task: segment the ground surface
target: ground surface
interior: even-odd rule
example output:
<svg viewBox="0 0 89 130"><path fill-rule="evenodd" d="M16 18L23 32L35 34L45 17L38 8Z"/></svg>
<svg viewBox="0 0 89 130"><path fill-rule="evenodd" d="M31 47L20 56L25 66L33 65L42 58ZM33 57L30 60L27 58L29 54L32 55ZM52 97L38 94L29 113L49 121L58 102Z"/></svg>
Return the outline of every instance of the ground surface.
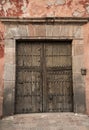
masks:
<svg viewBox="0 0 89 130"><path fill-rule="evenodd" d="M89 130L89 117L86 115L77 114L71 113L45 113L41 114L31 114L17 115L8 117L1 120L0 121L0 130Z"/></svg>

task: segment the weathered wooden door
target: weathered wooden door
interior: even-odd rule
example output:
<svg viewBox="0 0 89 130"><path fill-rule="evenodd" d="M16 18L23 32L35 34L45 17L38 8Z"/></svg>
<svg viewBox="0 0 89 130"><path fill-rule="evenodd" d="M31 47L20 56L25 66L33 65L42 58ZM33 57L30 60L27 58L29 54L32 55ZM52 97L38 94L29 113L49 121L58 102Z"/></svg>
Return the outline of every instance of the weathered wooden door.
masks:
<svg viewBox="0 0 89 130"><path fill-rule="evenodd" d="M17 48L16 52L17 52L16 60L17 64L16 71L16 103L15 102L16 106L16 113L21 113L38 112L42 112L42 80L42 65L41 67L42 61L41 63L42 55L42 44L40 43L35 43L21 42L23 43L19 42L21 43L17 43Z"/></svg>
<svg viewBox="0 0 89 130"><path fill-rule="evenodd" d="M59 43L53 43L45 44L45 64L46 68L45 75L46 80L45 83L45 88L46 96L44 94L44 99L46 98L46 100L44 100L44 106L44 111L57 112L68 112L73 111L73 99L72 76L72 61L71 52L72 54L71 44L67 42L61 42Z"/></svg>
<svg viewBox="0 0 89 130"><path fill-rule="evenodd" d="M43 42L19 42L21 43L17 43L17 47L16 53L17 51L16 60L16 64L17 62L16 69L16 85L15 104L15 113L23 113L42 112L63 112L68 111L68 112L72 111L73 107L72 96L72 72L71 53L71 45L70 43L60 42L51 42L47 43Z"/></svg>

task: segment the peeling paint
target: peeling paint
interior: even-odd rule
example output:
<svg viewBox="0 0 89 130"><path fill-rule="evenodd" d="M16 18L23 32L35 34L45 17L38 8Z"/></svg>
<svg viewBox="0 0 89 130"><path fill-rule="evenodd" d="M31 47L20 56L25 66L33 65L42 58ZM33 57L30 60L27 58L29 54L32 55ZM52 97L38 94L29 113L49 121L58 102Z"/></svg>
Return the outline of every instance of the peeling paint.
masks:
<svg viewBox="0 0 89 130"><path fill-rule="evenodd" d="M89 14L89 4L86 8L86 9Z"/></svg>
<svg viewBox="0 0 89 130"><path fill-rule="evenodd" d="M75 16L80 17L84 17L89 16L89 0L36 0L38 1L34 0L4 0L0 1L0 16L9 16L26 17L35 17L52 16L65 16L63 15L70 17L74 16L75 18ZM57 11L56 9L57 7Z"/></svg>
<svg viewBox="0 0 89 130"><path fill-rule="evenodd" d="M1 7L0 5L0 16L20 16L25 12L27 5L28 1L26 0L19 0L21 1L15 0L2 0L0 3Z"/></svg>
<svg viewBox="0 0 89 130"><path fill-rule="evenodd" d="M56 0L55 5L61 5L65 4L66 1L64 0Z"/></svg>
<svg viewBox="0 0 89 130"><path fill-rule="evenodd" d="M80 12L77 10L73 12L73 16L78 17L82 17L84 14L84 12Z"/></svg>

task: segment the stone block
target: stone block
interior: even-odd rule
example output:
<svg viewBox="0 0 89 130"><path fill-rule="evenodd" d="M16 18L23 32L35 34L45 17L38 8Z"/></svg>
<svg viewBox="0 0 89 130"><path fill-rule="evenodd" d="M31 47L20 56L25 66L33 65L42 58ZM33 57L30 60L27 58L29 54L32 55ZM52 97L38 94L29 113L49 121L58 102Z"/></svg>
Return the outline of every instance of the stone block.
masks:
<svg viewBox="0 0 89 130"><path fill-rule="evenodd" d="M73 40L74 36L73 34L74 26L75 25L70 25L72 24L68 25L67 24L68 32L67 36L72 37Z"/></svg>
<svg viewBox="0 0 89 130"><path fill-rule="evenodd" d="M62 26L58 25L53 25L53 29L52 36L56 36L60 37L62 33Z"/></svg>
<svg viewBox="0 0 89 130"><path fill-rule="evenodd" d="M16 45L15 40L11 39L10 39L5 39L5 49L11 48L15 48L15 43Z"/></svg>
<svg viewBox="0 0 89 130"><path fill-rule="evenodd" d="M84 41L79 39L76 40L75 38L72 42L72 56L81 55L79 54L83 55L84 54ZM82 50L83 52L83 53L81 52ZM78 49L78 53L77 51ZM78 48L77 49L77 47L78 47ZM81 48L81 49L80 50L80 48Z"/></svg>
<svg viewBox="0 0 89 130"><path fill-rule="evenodd" d="M74 112L79 113L85 113L86 111L86 105L85 92L85 84L81 82L80 83L76 81L74 84L73 93L74 91Z"/></svg>
<svg viewBox="0 0 89 130"><path fill-rule="evenodd" d="M12 23L11 25L7 25L6 27L5 38L12 38L16 37L20 36L18 37L24 36L28 36L29 32L28 34L28 26L26 25L21 24L23 25L14 24L14 26Z"/></svg>
<svg viewBox="0 0 89 130"><path fill-rule="evenodd" d="M6 39L10 38L14 38L15 36L19 36L19 30L17 26L17 25L8 24L6 27L5 36Z"/></svg>
<svg viewBox="0 0 89 130"><path fill-rule="evenodd" d="M52 36L60 36L61 32L60 34L61 30L61 27L56 25L53 25L53 29Z"/></svg>
<svg viewBox="0 0 89 130"><path fill-rule="evenodd" d="M4 116L11 115L15 114L14 113L14 109L15 95L15 81L5 81L4 84L4 99L3 108L3 112Z"/></svg>
<svg viewBox="0 0 89 130"><path fill-rule="evenodd" d="M63 37L63 38L66 37L68 38L74 35L72 35L73 34L72 31L70 31L71 28L70 28L70 26L67 25L46 25L46 36L52 36L53 37L54 36L54 37L57 37L58 36L58 37ZM71 33L70 33L71 32Z"/></svg>
<svg viewBox="0 0 89 130"><path fill-rule="evenodd" d="M5 45L5 63L11 64L15 64L15 54L16 52L15 47L6 47Z"/></svg>
<svg viewBox="0 0 89 130"><path fill-rule="evenodd" d="M68 37L68 38L74 35L70 34L72 35L69 35L70 28L71 30L70 26L66 25L62 25L61 28L60 36ZM72 33L72 32L71 31L71 33Z"/></svg>
<svg viewBox="0 0 89 130"><path fill-rule="evenodd" d="M25 25L21 24L23 25L19 24L18 27L18 36L21 36L19 37L24 36L29 36L28 25Z"/></svg>
<svg viewBox="0 0 89 130"><path fill-rule="evenodd" d="M15 53L13 52L7 52L9 53L5 53L5 63L11 64L15 64L16 60L15 62Z"/></svg>
<svg viewBox="0 0 89 130"><path fill-rule="evenodd" d="M46 36L55 36L64 37L62 38L67 37L67 39L70 38L74 39L76 36L77 34L78 36L78 33L81 35L77 29L76 30L76 26L72 25L74 26L70 25L61 24L63 25L56 24L58 25L53 24L55 25L47 24L49 25L45 25L46 27ZM79 36L79 38L80 38L80 37Z"/></svg>
<svg viewBox="0 0 89 130"><path fill-rule="evenodd" d="M82 38L83 38L83 31L82 26L73 26L74 30L73 28L73 37L77 39Z"/></svg>
<svg viewBox="0 0 89 130"><path fill-rule="evenodd" d="M78 56L73 56L72 59L72 68L74 73L80 73L81 75L81 69L84 68L85 68L84 59L84 55L76 55Z"/></svg>
<svg viewBox="0 0 89 130"><path fill-rule="evenodd" d="M53 25L49 25L51 24L47 25L46 26L46 36L48 37L52 37L53 35Z"/></svg>
<svg viewBox="0 0 89 130"><path fill-rule="evenodd" d="M75 44L74 49L74 56L83 55L84 53L84 44Z"/></svg>
<svg viewBox="0 0 89 130"><path fill-rule="evenodd" d="M33 24L29 24L28 27L29 32L29 36L34 37L35 35L35 28Z"/></svg>
<svg viewBox="0 0 89 130"><path fill-rule="evenodd" d="M40 24L38 25L34 25L35 31L35 36L44 37L46 36L46 29L45 24L41 24L43 25Z"/></svg>
<svg viewBox="0 0 89 130"><path fill-rule="evenodd" d="M72 44L75 45L75 44L79 45L84 44L84 40L80 39L74 39Z"/></svg>
<svg viewBox="0 0 89 130"><path fill-rule="evenodd" d="M10 53L14 54L15 52L15 48L5 48L5 53Z"/></svg>
<svg viewBox="0 0 89 130"><path fill-rule="evenodd" d="M86 82L85 81L85 77L80 74L82 73L73 73L73 82L82 83Z"/></svg>
<svg viewBox="0 0 89 130"><path fill-rule="evenodd" d="M5 62L4 75L4 80L7 81L15 81L15 71L16 67L15 69L16 66L12 64L6 64Z"/></svg>

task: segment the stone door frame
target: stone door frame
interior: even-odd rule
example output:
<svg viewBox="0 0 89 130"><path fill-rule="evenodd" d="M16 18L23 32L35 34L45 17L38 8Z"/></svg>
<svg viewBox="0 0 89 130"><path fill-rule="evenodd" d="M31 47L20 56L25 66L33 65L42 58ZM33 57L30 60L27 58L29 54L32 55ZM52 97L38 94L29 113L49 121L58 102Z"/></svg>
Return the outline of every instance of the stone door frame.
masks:
<svg viewBox="0 0 89 130"><path fill-rule="evenodd" d="M3 111L3 116L9 116L14 114L15 96L15 90L16 74L15 76L16 70L16 40L26 39L30 40L31 39L36 40L40 40L44 39L49 40L71 40L72 42L72 59L73 87L74 112L77 113L85 113L86 111L85 89L85 79L83 75L81 73L81 69L84 68L85 68L84 61L84 43L83 26L87 21L86 19L70 18L72 19L62 18L50 18L40 18L34 19L36 18L28 19L18 19L15 18L11 19L2 19L5 25L5 58L4 77L4 92Z"/></svg>

